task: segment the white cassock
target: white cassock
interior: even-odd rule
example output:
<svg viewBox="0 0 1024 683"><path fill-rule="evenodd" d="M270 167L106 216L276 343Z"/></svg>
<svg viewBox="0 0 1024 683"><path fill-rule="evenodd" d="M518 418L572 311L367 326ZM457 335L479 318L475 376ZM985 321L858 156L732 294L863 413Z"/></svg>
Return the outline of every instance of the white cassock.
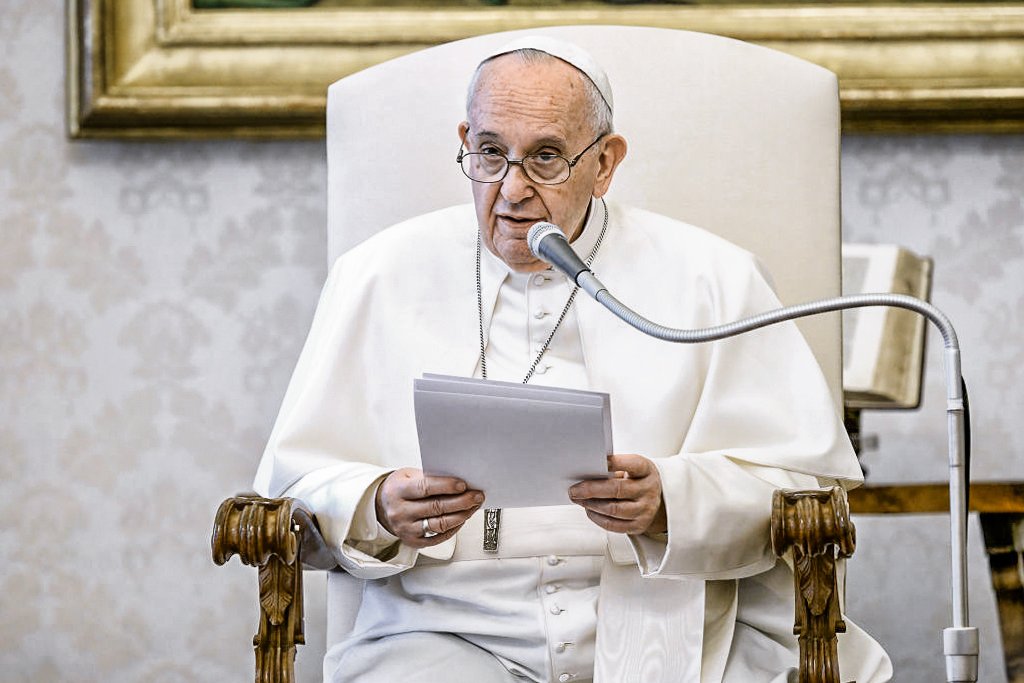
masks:
<svg viewBox="0 0 1024 683"><path fill-rule="evenodd" d="M312 509L340 567L359 579L397 578L367 584L353 637L375 638L412 629L459 633L495 654L505 666L535 680L589 678L591 657L595 682L784 682L796 662L791 569L776 559L768 541L772 491L861 481L861 473L824 379L804 339L793 324L777 325L732 339L701 345L674 345L642 335L584 296L578 297L532 382L586 388L611 394L615 452L641 454L654 460L661 474L669 532L665 540L606 533L588 522L578 506L503 512L497 569L481 572L479 513L451 540L421 551L391 543L372 518L372 495L383 476L398 467L420 467L412 398L412 380L425 372L470 376L479 372L478 310L473 270L477 227L471 204L431 213L386 230L343 255L333 268L255 481L257 492L299 497ZM710 233L665 217L609 203L608 229L592 268L616 296L650 319L679 328L708 327L780 306L752 256ZM521 380L538 347L537 340L560 311L569 286L555 276L548 294L527 276L509 274L485 249L482 286L490 379ZM879 645L847 620L848 632L839 636L842 679L868 683L890 679L892 667ZM497 586L519 585L536 581L538 598L507 607L505 621L467 617L466 602L486 607ZM603 206L597 201L577 246L593 243L601 227ZM518 306L544 324L522 323L518 336L507 314ZM396 587L403 596L415 588L417 600L393 600ZM593 601L597 601L596 648L593 642ZM574 586L553 596L540 588ZM424 611L423 603L457 607ZM543 533L531 533L543 519Z"/></svg>

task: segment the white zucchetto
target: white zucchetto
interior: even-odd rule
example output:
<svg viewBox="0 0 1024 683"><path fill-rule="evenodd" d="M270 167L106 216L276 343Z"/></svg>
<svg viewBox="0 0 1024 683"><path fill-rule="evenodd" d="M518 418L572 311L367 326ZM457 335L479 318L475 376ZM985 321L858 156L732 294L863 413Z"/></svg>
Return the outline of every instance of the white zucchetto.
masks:
<svg viewBox="0 0 1024 683"><path fill-rule="evenodd" d="M481 60L481 64L496 57L521 49L531 49L543 52L559 59L571 65L584 74L597 88L611 112L614 112L613 98L610 83L604 70L588 52L576 45L568 42L547 36L534 35L519 38L502 46Z"/></svg>

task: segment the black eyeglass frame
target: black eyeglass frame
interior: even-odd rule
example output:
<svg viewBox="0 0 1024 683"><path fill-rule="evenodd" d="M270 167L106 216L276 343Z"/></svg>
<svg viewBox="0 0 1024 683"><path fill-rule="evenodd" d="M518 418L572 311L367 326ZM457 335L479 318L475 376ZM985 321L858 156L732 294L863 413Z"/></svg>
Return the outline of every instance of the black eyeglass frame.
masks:
<svg viewBox="0 0 1024 683"><path fill-rule="evenodd" d="M478 152L466 152L461 142L460 147L456 160L465 176L473 182L488 184L502 182L513 165L519 165L528 179L538 184L552 186L563 184L571 177L572 171L584 154L592 148L609 133L602 133L576 156L570 159L560 154L529 154L518 160L510 159L505 154ZM463 158L471 155L498 156L505 158L505 169L501 176L493 180L477 180L468 175L462 165ZM537 179L532 176L525 165L527 159L539 156L554 156L560 158L567 163L569 171L565 178L556 182L546 182Z"/></svg>

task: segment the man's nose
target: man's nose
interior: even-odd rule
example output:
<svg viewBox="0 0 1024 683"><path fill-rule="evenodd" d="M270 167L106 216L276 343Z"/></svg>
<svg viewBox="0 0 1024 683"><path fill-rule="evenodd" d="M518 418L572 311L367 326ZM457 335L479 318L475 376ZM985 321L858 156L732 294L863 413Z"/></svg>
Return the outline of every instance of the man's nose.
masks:
<svg viewBox="0 0 1024 683"><path fill-rule="evenodd" d="M532 182L526 174L521 164L511 164L505 177L501 182L501 194L504 199L511 203L519 203L527 199L534 194L535 191Z"/></svg>

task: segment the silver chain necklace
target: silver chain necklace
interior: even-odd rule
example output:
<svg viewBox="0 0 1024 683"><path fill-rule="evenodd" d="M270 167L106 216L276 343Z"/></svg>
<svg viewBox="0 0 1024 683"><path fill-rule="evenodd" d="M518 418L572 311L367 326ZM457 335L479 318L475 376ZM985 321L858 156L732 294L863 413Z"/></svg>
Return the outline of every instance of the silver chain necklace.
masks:
<svg viewBox="0 0 1024 683"><path fill-rule="evenodd" d="M478 230L476 248L476 290L478 311L481 377L486 380L487 376L482 300L481 265L481 238ZM580 287L574 286L562 311L553 328L530 367L522 383L528 383L549 346L552 340L571 307ZM604 214L602 228L596 241L585 261L587 267L591 266L605 235L608 223L608 211L605 201L601 197L601 203Z"/></svg>

